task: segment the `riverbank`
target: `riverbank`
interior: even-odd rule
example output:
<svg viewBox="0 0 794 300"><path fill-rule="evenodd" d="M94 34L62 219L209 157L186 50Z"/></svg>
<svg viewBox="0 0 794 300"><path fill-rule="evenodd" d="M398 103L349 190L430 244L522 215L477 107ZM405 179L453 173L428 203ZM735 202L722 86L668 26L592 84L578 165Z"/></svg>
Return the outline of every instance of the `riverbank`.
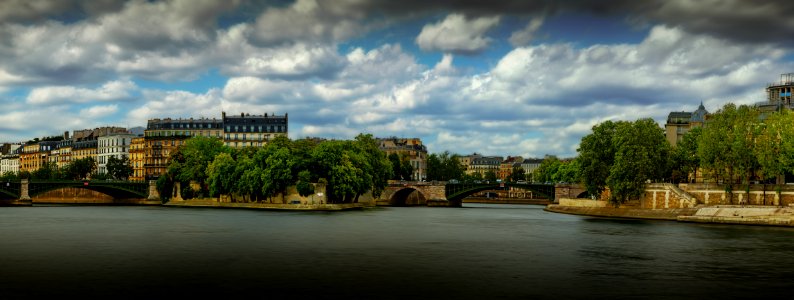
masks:
<svg viewBox="0 0 794 300"><path fill-rule="evenodd" d="M473 203L496 204L520 204L543 205L548 205L552 203L547 199L521 199L507 198L509 199L501 198L496 198L474 197L469 197L462 199L463 203Z"/></svg>
<svg viewBox="0 0 794 300"><path fill-rule="evenodd" d="M603 207L586 207L564 206L556 204L549 204L544 210L551 212L580 215L603 217L641 219L668 220L677 221L679 216L689 216L693 215L697 212L698 208L658 209L621 208Z"/></svg>
<svg viewBox="0 0 794 300"><path fill-rule="evenodd" d="M691 208L657 209L629 208L617 208L606 206L567 206L556 204L550 204L543 210L551 212L578 215L615 218L642 219L665 220L684 222L729 224L748 225L781 226L794 226L794 208L787 207L741 205L727 205L703 206Z"/></svg>
<svg viewBox="0 0 794 300"><path fill-rule="evenodd" d="M170 201L161 205L169 207L186 207L209 208L225 208L248 209L266 210L293 211L340 211L362 209L371 206L367 203L322 204L285 204L263 203L242 203L220 202L214 199L192 199L180 201Z"/></svg>

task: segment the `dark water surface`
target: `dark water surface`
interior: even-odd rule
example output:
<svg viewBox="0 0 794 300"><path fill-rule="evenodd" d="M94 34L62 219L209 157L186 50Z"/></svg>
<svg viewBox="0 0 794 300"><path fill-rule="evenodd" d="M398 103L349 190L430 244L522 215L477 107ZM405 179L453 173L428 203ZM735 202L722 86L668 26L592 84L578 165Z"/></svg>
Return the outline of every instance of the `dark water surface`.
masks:
<svg viewBox="0 0 794 300"><path fill-rule="evenodd" d="M590 299L670 299L757 298L761 296L794 299L794 229L787 228L676 223L668 221L642 221L592 218L544 212L541 206L468 204L463 208L393 207L334 213L152 207L42 206L0 209L0 299L76 296L85 298L198 297L304 299Z"/></svg>

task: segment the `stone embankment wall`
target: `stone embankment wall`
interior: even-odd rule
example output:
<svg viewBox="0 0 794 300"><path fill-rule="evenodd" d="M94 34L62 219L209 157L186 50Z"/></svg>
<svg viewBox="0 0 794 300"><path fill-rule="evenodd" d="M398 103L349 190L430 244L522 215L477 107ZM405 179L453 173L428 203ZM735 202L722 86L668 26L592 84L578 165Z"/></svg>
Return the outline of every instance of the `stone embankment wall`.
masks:
<svg viewBox="0 0 794 300"><path fill-rule="evenodd" d="M735 186L732 192L733 196L733 200L730 199L724 185L710 184L679 184L679 187L697 199L698 204L711 205L763 205L786 206L790 204L794 204L794 185L779 185L780 193L776 193L776 186L771 184L767 185L750 185L749 195L743 186Z"/></svg>
<svg viewBox="0 0 794 300"><path fill-rule="evenodd" d="M289 186L285 194L279 194L265 201L259 201L262 202L266 202L270 204L301 205L314 205L327 204L327 200L326 185L322 184L314 184L315 188L314 193L304 197L299 194L296 186ZM246 203L245 199L241 196L236 196L232 197L228 195L223 195L218 198L214 198L216 202L227 203ZM375 200L370 192L359 196L358 202L366 206L375 206ZM173 201L183 201L182 197L175 197Z"/></svg>
<svg viewBox="0 0 794 300"><path fill-rule="evenodd" d="M150 200L143 198L115 199L111 196L100 192L82 188L67 187L46 192L35 196L31 198L32 203L37 204L112 204L135 205L161 205L160 200Z"/></svg>

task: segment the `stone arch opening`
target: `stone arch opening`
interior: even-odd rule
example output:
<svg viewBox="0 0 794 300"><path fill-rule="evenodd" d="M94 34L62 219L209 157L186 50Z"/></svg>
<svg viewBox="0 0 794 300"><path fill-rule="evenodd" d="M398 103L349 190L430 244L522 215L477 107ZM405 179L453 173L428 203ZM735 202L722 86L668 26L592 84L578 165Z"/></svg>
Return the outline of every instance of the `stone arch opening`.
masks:
<svg viewBox="0 0 794 300"><path fill-rule="evenodd" d="M421 191L414 188L407 187L399 190L393 193L389 201L391 206L423 206L427 205L427 199Z"/></svg>

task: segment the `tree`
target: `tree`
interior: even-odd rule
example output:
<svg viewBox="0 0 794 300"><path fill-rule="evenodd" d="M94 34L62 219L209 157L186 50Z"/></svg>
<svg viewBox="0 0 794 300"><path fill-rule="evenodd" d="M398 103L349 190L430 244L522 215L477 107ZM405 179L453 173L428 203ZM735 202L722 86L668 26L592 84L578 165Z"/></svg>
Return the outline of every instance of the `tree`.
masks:
<svg viewBox="0 0 794 300"><path fill-rule="evenodd" d="M775 178L776 190L780 191L780 185L785 183L785 174L794 172L794 127L790 126L794 123L794 114L788 110L784 110L769 115L759 129L756 144L753 148L754 155L755 155L760 167L759 173L764 179Z"/></svg>
<svg viewBox="0 0 794 300"><path fill-rule="evenodd" d="M198 183L203 191L205 189L207 176L206 171L207 166L211 163L218 154L231 152L231 149L224 145L222 141L216 138L199 136L195 136L186 140L185 144L179 147L177 151L171 154L168 170L176 179L184 184L188 184L192 181Z"/></svg>
<svg viewBox="0 0 794 300"><path fill-rule="evenodd" d="M296 188L300 196L305 197L310 195L314 193L314 187L311 183L311 174L308 170L304 170L299 173L298 177L298 181L296 185Z"/></svg>
<svg viewBox="0 0 794 300"><path fill-rule="evenodd" d="M485 180L489 182L495 182L497 179L496 173L492 170L489 170L485 173L484 178Z"/></svg>
<svg viewBox="0 0 794 300"><path fill-rule="evenodd" d="M402 168L400 156L396 153L392 153L388 155L388 160L389 160L392 167L392 174L391 179L396 180L405 180L402 176Z"/></svg>
<svg viewBox="0 0 794 300"><path fill-rule="evenodd" d="M562 164L560 160L555 156L551 155L547 155L541 163L539 167L535 170L535 174L532 174L536 181L543 182L555 182L554 174L556 174L558 169Z"/></svg>
<svg viewBox="0 0 794 300"><path fill-rule="evenodd" d="M607 186L607 179L614 161L616 150L613 140L615 138L617 127L625 122L618 122L606 121L592 127L592 133L582 138L578 150L579 171L583 183L589 194L598 198ZM536 177L536 180L544 181L541 179Z"/></svg>
<svg viewBox="0 0 794 300"><path fill-rule="evenodd" d="M525 173L524 169L520 166L513 166L512 171L510 176L510 180L514 182L518 181L526 179L525 178Z"/></svg>
<svg viewBox="0 0 794 300"><path fill-rule="evenodd" d="M753 150L759 126L759 110L745 105L737 107L733 103L728 103L710 118L703 130L702 135L698 143L698 155L703 168L708 171L708 175L718 182L723 181L732 203L732 191L736 183L747 183L749 193L749 182L754 171L759 165Z"/></svg>
<svg viewBox="0 0 794 300"><path fill-rule="evenodd" d="M698 155L698 141L702 135L702 128L696 127L687 132L673 150L673 170L678 172L681 176L685 176L686 181L689 182L697 178L697 173L700 163L700 159ZM689 174L693 174L691 179L689 179Z"/></svg>
<svg viewBox="0 0 794 300"><path fill-rule="evenodd" d="M133 174L133 169L127 156L123 155L121 159L118 159L114 156L110 156L106 165L107 171L114 179L121 180L125 180Z"/></svg>
<svg viewBox="0 0 794 300"><path fill-rule="evenodd" d="M428 156L427 163L427 179L432 180L447 181L453 179L461 179L465 172L464 166L460 164L459 156L456 154L451 154L448 150L440 154L432 154Z"/></svg>
<svg viewBox="0 0 794 300"><path fill-rule="evenodd" d="M580 182L580 168L578 159L574 159L569 161L561 161L561 162L556 171L552 176L553 182L559 182L576 183Z"/></svg>
<svg viewBox="0 0 794 300"><path fill-rule="evenodd" d="M233 189L234 183L236 180L232 175L236 167L236 163L229 153L219 153L207 167L206 171L208 179L209 191L211 197L213 197L231 193Z"/></svg>
<svg viewBox="0 0 794 300"><path fill-rule="evenodd" d="M638 199L644 191L646 180L658 180L665 177L668 156L671 148L665 137L663 129L653 120L648 118L629 123L622 123L617 126L613 139L615 152L614 163L611 167L607 183L611 191L610 202L617 205L624 203L630 199Z"/></svg>
<svg viewBox="0 0 794 300"><path fill-rule="evenodd" d="M45 180L58 179L58 169L56 164L52 162L44 162L39 168L31 173L31 178L36 179Z"/></svg>

